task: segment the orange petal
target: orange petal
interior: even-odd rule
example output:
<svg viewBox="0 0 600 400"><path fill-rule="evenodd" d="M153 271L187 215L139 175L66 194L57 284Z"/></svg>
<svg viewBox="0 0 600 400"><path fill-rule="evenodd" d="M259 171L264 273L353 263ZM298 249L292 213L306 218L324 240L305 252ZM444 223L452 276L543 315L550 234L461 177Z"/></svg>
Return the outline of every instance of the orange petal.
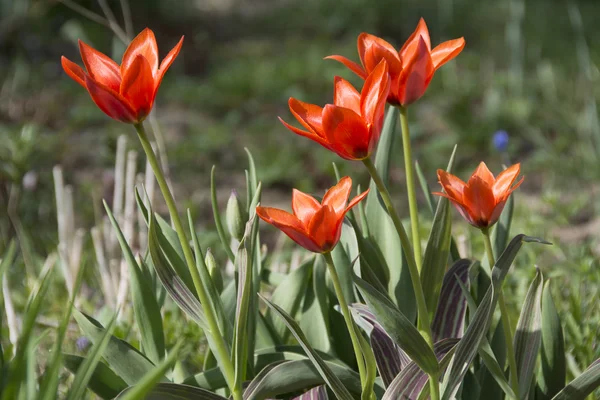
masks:
<svg viewBox="0 0 600 400"><path fill-rule="evenodd" d="M404 44L399 53L404 65L409 59L413 58L414 54L417 50L420 38L422 38L426 46L428 53L431 49L431 45L430 38L427 26L423 18L420 18L419 22L415 30L407 40Z"/></svg>
<svg viewBox="0 0 600 400"><path fill-rule="evenodd" d="M495 224L498 220L501 215L506 203L506 200L504 200L498 203L497 203L490 217L490 219L487 226L491 226Z"/></svg>
<svg viewBox="0 0 600 400"><path fill-rule="evenodd" d="M367 189L367 190L360 194L356 196L351 200L347 206L344 211L344 215L361 201L368 195L370 189Z"/></svg>
<svg viewBox="0 0 600 400"><path fill-rule="evenodd" d="M491 187L482 179L478 176L473 176L468 182L464 190L463 205L467 207L472 220L476 222L478 226L488 226L494 209L496 205L496 201Z"/></svg>
<svg viewBox="0 0 600 400"><path fill-rule="evenodd" d="M372 124L379 120L385 110L385 106L390 88L390 83L387 64L385 60L382 60L365 81L361 94L360 101L360 106L361 114L367 124Z"/></svg>
<svg viewBox="0 0 600 400"><path fill-rule="evenodd" d="M447 197L454 200L462 204L463 199L463 195L466 184L462 180L455 176L442 169L437 170L438 179L443 188L446 192L447 196L442 193L433 193L440 195Z"/></svg>
<svg viewBox="0 0 600 400"><path fill-rule="evenodd" d="M307 129L320 136L323 136L322 115L323 108L319 106L303 102L293 98L289 98L288 104L291 112L302 125Z"/></svg>
<svg viewBox="0 0 600 400"><path fill-rule="evenodd" d="M363 67L345 57L337 55L332 55L324 58L326 59L330 59L335 60L341 63L357 75L363 79L366 79L367 75Z"/></svg>
<svg viewBox="0 0 600 400"><path fill-rule="evenodd" d="M90 77L98 83L111 89L118 92L121 81L121 76L119 67L112 59L79 40L80 53L84 64Z"/></svg>
<svg viewBox="0 0 600 400"><path fill-rule="evenodd" d="M327 205L322 207L313 217L308 227L308 232L310 237L318 246L321 252L326 252L332 250L338 242L341 235L341 223L343 219L338 216L333 208Z"/></svg>
<svg viewBox="0 0 600 400"><path fill-rule="evenodd" d="M494 186L495 178L491 171L488 168L486 164L482 161L478 166L467 183L468 185L472 179L476 177L477 177L484 181L486 185L487 185L491 188Z"/></svg>
<svg viewBox="0 0 600 400"><path fill-rule="evenodd" d="M462 51L465 46L465 42L464 38L458 38L460 39L455 39L444 42L434 48L431 53L432 60L435 70L436 70L446 63L454 58Z"/></svg>
<svg viewBox="0 0 600 400"><path fill-rule="evenodd" d="M400 85L399 96L401 104L406 106L419 99L425 92L433 76L434 70L430 54L426 44L423 38L419 37L418 44L413 57L404 65L399 84Z"/></svg>
<svg viewBox="0 0 600 400"><path fill-rule="evenodd" d="M357 113L360 113L360 95L358 92L349 82L342 78L336 76L334 79L334 104L337 106L343 107L351 109Z"/></svg>
<svg viewBox="0 0 600 400"><path fill-rule="evenodd" d="M304 226L308 226L310 220L315 213L321 208L321 204L317 200L311 196L304 193L296 189L293 189L292 196L292 207L294 214L300 221Z"/></svg>
<svg viewBox="0 0 600 400"><path fill-rule="evenodd" d="M341 214L345 209L352 186L352 181L350 177L346 176L341 179L337 184L329 189L324 196L321 204L324 206L330 206L337 214Z"/></svg>
<svg viewBox="0 0 600 400"><path fill-rule="evenodd" d="M125 72L121 85L120 94L127 99L129 103L138 115L138 119L142 119L150 113L154 100L154 81L151 68L146 58L142 55L138 54Z"/></svg>
<svg viewBox="0 0 600 400"><path fill-rule="evenodd" d="M330 145L338 155L346 159L353 160L359 160L363 159L369 155L371 134L363 119L356 113L349 109L329 104L323 109L323 127L326 138Z"/></svg>
<svg viewBox="0 0 600 400"><path fill-rule="evenodd" d="M493 184L493 192L497 199L501 199L510 189L520 172L520 164L518 163L508 168L500 173Z"/></svg>
<svg viewBox="0 0 600 400"><path fill-rule="evenodd" d="M126 71L134 61L137 55L141 55L146 58L151 68L153 77L158 69L158 49L154 33L148 28L146 28L134 38L125 51L123 57L121 64L121 75L124 76Z"/></svg>
<svg viewBox="0 0 600 400"><path fill-rule="evenodd" d="M123 97L109 88L101 84L96 82L89 76L85 76L85 81L86 87L96 105L106 114L112 118L127 123L134 123L138 122L135 112Z"/></svg>
<svg viewBox="0 0 600 400"><path fill-rule="evenodd" d="M156 76L156 91L159 87L166 72L175 59L178 55L181 49L184 39L183 35L180 40L175 47L170 50L170 51L165 57L160 64L158 72L158 76Z"/></svg>
<svg viewBox="0 0 600 400"><path fill-rule="evenodd" d="M361 33L358 38L358 50L363 65L367 73L368 74L374 70L376 66L380 63L382 59L385 59L388 65L390 75L395 76L399 75L402 69L402 62L395 48L386 41L376 36L365 33Z"/></svg>
<svg viewBox="0 0 600 400"><path fill-rule="evenodd" d="M65 72L75 81L87 89L85 82L85 73L82 68L78 65L67 59L66 57L62 56L61 59L61 64Z"/></svg>
<svg viewBox="0 0 600 400"><path fill-rule="evenodd" d="M298 244L310 251L320 253L321 249L309 236L300 222L294 215L282 210L268 207L264 207L258 206L256 210L257 215L266 222L278 228Z"/></svg>
<svg viewBox="0 0 600 400"><path fill-rule="evenodd" d="M298 135L308 138L318 143L331 151L332 149L328 141L324 138L310 131L304 131L289 124L283 120L278 116L280 122L287 128Z"/></svg>

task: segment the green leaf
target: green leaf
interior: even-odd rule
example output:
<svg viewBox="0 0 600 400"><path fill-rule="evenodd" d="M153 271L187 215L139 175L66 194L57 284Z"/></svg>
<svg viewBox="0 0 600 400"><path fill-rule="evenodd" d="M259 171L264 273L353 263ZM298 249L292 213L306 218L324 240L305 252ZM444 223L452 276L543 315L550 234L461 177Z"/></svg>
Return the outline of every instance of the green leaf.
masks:
<svg viewBox="0 0 600 400"><path fill-rule="evenodd" d="M107 214L115 232L125 260L128 266L130 278L130 287L133 303L134 316L140 332L142 348L146 356L155 364L159 362L164 356L165 350L164 335L160 308L157 302L154 291L137 262L118 224L106 202L103 202Z"/></svg>
<svg viewBox="0 0 600 400"><path fill-rule="evenodd" d="M441 197L438 203L426 249L420 274L421 282L425 296L426 305L432 318L433 314L437 307L443 280L450 251L451 235L451 220L450 203L447 198Z"/></svg>
<svg viewBox="0 0 600 400"><path fill-rule="evenodd" d="M235 256L232 251L230 245L230 240L227 236L224 229L220 212L218 206L218 202L216 190L215 174L216 170L216 166L213 165L211 172L211 200L213 213L215 224L216 229L222 244L225 250L227 255L231 262L235 262Z"/></svg>
<svg viewBox="0 0 600 400"><path fill-rule="evenodd" d="M513 261L524 242L533 242L549 244L538 238L530 237L521 234L513 238L492 269L492 284L481 301L475 313L467 330L457 346L455 354L444 380L442 391L442 400L449 400L455 397L456 392L473 360L478 351L481 341L485 338L497 300L498 291Z"/></svg>
<svg viewBox="0 0 600 400"><path fill-rule="evenodd" d="M418 161L415 161L415 168L420 185L428 208L432 215L435 215L435 208L434 210L435 199L431 189L427 181L427 179Z"/></svg>
<svg viewBox="0 0 600 400"><path fill-rule="evenodd" d="M379 323L392 338L421 369L428 373L437 373L439 366L435 355L432 350L417 329L395 305L383 295L378 292L370 285L360 278L355 277L355 282L359 291L366 301L369 308L374 315Z"/></svg>
<svg viewBox="0 0 600 400"><path fill-rule="evenodd" d="M286 276L284 280L274 291L271 297L271 301L276 304L293 318L297 316L306 292L308 283L315 261L315 256L306 261L296 269ZM270 309L265 314L265 318L272 327L276 335L280 338L283 343L287 342L289 337L289 331L282 319L276 316Z"/></svg>
<svg viewBox="0 0 600 400"><path fill-rule="evenodd" d="M235 324L233 360L235 368L235 387L240 387L246 377L248 348L248 323L249 315L252 311L249 308L252 294L252 267L247 250L242 243L239 248L236 259L238 288ZM247 224L251 226L251 221Z"/></svg>
<svg viewBox="0 0 600 400"><path fill-rule="evenodd" d="M247 155L249 165L247 173L247 195L248 215L252 215L253 211L254 211L251 204L251 201L256 195L258 185L258 181L255 164L253 157L249 149L245 147L244 149Z"/></svg>
<svg viewBox="0 0 600 400"><path fill-rule="evenodd" d="M548 399L555 395L565 386L566 377L565 343L559 315L551 295L550 283L548 280L544 286L542 298L542 320L541 371L538 382L542 393Z"/></svg>
<svg viewBox="0 0 600 400"><path fill-rule="evenodd" d="M353 398L346 388L325 362L314 350L310 345L297 323L279 307L268 300L261 296L261 299L284 320L286 324L305 351L307 355L327 385L332 390L339 400L351 399Z"/></svg>
<svg viewBox="0 0 600 400"><path fill-rule="evenodd" d="M305 360L286 361L272 364L264 368L255 378L250 384L244 394L244 399L262 399L271 398L309 388L327 383L317 368L310 360L304 359ZM358 374L349 368L338 364L325 361L324 364L341 384L351 392L356 394L360 394L361 390L360 378ZM336 394L336 399L354 399L349 393L344 398Z"/></svg>
<svg viewBox="0 0 600 400"><path fill-rule="evenodd" d="M536 275L529 288L521 312L515 333L515 355L517 366L520 398L526 399L531 385L542 336L541 327L541 319L542 317L541 306L543 287L543 277L541 272L538 268Z"/></svg>
<svg viewBox="0 0 600 400"><path fill-rule="evenodd" d="M411 322L416 316L416 304L412 285L408 269L402 253L400 240L391 218L388 214L375 185L371 180L370 187L370 193L367 197L365 211L368 224L369 240L385 262L388 275L387 290L394 302ZM390 162L394 149L393 144L396 126L399 116L398 107L389 106L387 111L385 121L383 126L376 156L374 163L385 184L388 185L389 177ZM369 259L369 263L375 262Z"/></svg>
<svg viewBox="0 0 600 400"><path fill-rule="evenodd" d="M206 390L187 385L171 383L159 383L145 395L144 400L226 400L226 398L213 393ZM114 400L122 400L126 398L123 395Z"/></svg>
<svg viewBox="0 0 600 400"><path fill-rule="evenodd" d="M154 364L140 352L128 343L111 335L107 345L102 355L112 370L125 381L128 385L132 385L136 383L148 372L154 368ZM95 344L101 341L107 331L97 321L74 308L73 313L79 327L85 337Z"/></svg>
<svg viewBox="0 0 600 400"><path fill-rule="evenodd" d="M181 347L182 341L180 341L171 351L169 355L158 365L152 370L147 373L136 385L124 390L115 400L147 400L148 396L147 395L154 392L152 389L157 385L162 378L170 369L177 359Z"/></svg>
<svg viewBox="0 0 600 400"><path fill-rule="evenodd" d="M210 330L201 305L197 298L177 273L171 266L160 244L157 229L157 223L155 215L151 214L148 232L148 248L158 277L164 287L170 296L181 309L190 317L206 332L210 332Z"/></svg>
<svg viewBox="0 0 600 400"><path fill-rule="evenodd" d="M597 388L600 387L600 359L597 359L579 376L572 381L557 394L551 400L583 400Z"/></svg>
<svg viewBox="0 0 600 400"><path fill-rule="evenodd" d="M328 353L332 351L332 346L330 337L328 324L329 318L329 312L326 281L326 268L322 257L315 257L312 269L312 273L309 277L309 282L307 286L307 290L303 298L302 312L299 323L302 330L315 350L319 350L323 352Z"/></svg>
<svg viewBox="0 0 600 400"><path fill-rule="evenodd" d="M432 323L432 332L435 341L447 338L459 338L463 335L467 302L461 288L460 284L469 285L469 270L472 264L471 260L462 259L455 262L454 264L443 277L437 308Z"/></svg>
<svg viewBox="0 0 600 400"><path fill-rule="evenodd" d="M115 325L117 314L115 314L109 323L106 330L102 334L98 336L93 346L88 353L86 358L80 365L76 373L68 394L66 400L77 400L82 399L88 384L92 377L97 366L100 362L103 354L108 346Z"/></svg>
<svg viewBox="0 0 600 400"><path fill-rule="evenodd" d="M344 220L342 224L342 231L339 243L335 247L331 253L336 271L339 277L342 288L342 291L347 301L350 303L354 301L353 281L352 280L354 265L353 261L360 262L357 258L359 254L358 246L356 238L356 234L347 220Z"/></svg>
<svg viewBox="0 0 600 400"><path fill-rule="evenodd" d="M100 362L96 365L88 383L87 387L103 399L107 400L112 399L115 397L128 386L126 382L106 365L102 362ZM73 373L76 373L81 364L85 361L85 358L78 355L70 354L63 354L65 367Z"/></svg>

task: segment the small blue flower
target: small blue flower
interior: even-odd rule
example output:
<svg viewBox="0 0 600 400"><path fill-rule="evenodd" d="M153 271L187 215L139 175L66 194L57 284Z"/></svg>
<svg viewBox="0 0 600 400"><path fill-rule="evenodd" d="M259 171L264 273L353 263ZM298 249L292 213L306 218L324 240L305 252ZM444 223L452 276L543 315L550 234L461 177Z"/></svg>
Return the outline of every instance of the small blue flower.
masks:
<svg viewBox="0 0 600 400"><path fill-rule="evenodd" d="M493 144L496 150L500 152L503 152L507 150L509 141L509 137L508 133L504 130L499 130L494 133L493 138Z"/></svg>
<svg viewBox="0 0 600 400"><path fill-rule="evenodd" d="M76 347L77 347L79 351L84 351L89 347L91 343L89 339L83 335L76 340Z"/></svg>

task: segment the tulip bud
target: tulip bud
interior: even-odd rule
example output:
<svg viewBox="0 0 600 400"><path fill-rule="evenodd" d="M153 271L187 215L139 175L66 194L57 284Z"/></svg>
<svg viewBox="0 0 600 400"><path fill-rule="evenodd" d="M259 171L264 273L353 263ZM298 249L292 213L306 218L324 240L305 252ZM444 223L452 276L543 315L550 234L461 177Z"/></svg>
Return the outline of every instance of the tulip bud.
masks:
<svg viewBox="0 0 600 400"><path fill-rule="evenodd" d="M221 271L217 264L215 259L209 247L206 252L205 261L209 274L217 291L220 293L223 291L223 281Z"/></svg>
<svg viewBox="0 0 600 400"><path fill-rule="evenodd" d="M245 227L246 222L248 218L247 214L245 210L241 205L238 197L236 191L232 191L231 195L228 201L226 211L226 220L229 231L232 237L240 241L243 238Z"/></svg>

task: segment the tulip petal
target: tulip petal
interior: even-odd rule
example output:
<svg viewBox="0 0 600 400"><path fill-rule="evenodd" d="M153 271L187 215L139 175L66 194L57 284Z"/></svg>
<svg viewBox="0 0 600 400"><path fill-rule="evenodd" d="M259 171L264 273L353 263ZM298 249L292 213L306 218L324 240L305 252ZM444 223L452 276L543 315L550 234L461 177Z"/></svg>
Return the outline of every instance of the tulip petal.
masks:
<svg viewBox="0 0 600 400"><path fill-rule="evenodd" d="M154 33L148 28L146 28L134 38L125 51L123 57L121 64L121 75L124 76L126 71L134 61L137 55L141 55L146 58L151 68L153 77L158 69L158 49Z"/></svg>
<svg viewBox="0 0 600 400"><path fill-rule="evenodd" d="M489 226L489 225L493 211L496 205L496 201L492 189L490 185L478 176L472 176L464 189L463 204L469 211L471 218L480 226Z"/></svg>
<svg viewBox="0 0 600 400"><path fill-rule="evenodd" d="M467 183L467 185L470 183L471 179L478 178L484 181L486 185L492 188L496 179L493 174L488 168L486 164L482 161L478 166Z"/></svg>
<svg viewBox="0 0 600 400"><path fill-rule="evenodd" d="M138 122L135 112L123 97L109 88L101 84L96 82L89 76L85 76L85 81L86 87L96 105L106 114L112 118L127 123L134 123Z"/></svg>
<svg viewBox="0 0 600 400"><path fill-rule="evenodd" d="M380 119L384 115L386 101L390 88L390 84L387 64L385 60L382 60L365 81L361 94L360 101L360 112L367 124L373 124Z"/></svg>
<svg viewBox="0 0 600 400"><path fill-rule="evenodd" d="M363 67L362 67L358 64L356 62L352 61L345 57L337 55L333 55L325 57L325 59L331 59L340 62L357 75L363 79L366 79L367 75L367 74Z"/></svg>
<svg viewBox="0 0 600 400"><path fill-rule="evenodd" d="M493 184L493 190L494 194L497 199L501 199L510 189L520 172L520 164L518 163L508 168L500 173Z"/></svg>
<svg viewBox="0 0 600 400"><path fill-rule="evenodd" d="M121 95L127 99L129 103L136 112L139 119L142 119L149 114L152 108L154 100L154 81L151 68L146 58L142 55L138 54L125 72L121 85L120 91Z"/></svg>
<svg viewBox="0 0 600 400"><path fill-rule="evenodd" d="M156 87L155 91L157 91L159 87L166 72L169 68L179 53L183 44L184 36L182 36L180 40L175 47L173 47L170 51L165 57L160 64L158 72L158 76L156 76Z"/></svg>
<svg viewBox="0 0 600 400"><path fill-rule="evenodd" d="M349 109L329 104L323 109L323 127L326 138L337 154L344 158L351 160L359 160L369 156L371 134L364 121L358 114Z"/></svg>
<svg viewBox="0 0 600 400"><path fill-rule="evenodd" d="M336 76L334 79L334 105L351 109L357 113L360 113L360 96L361 96L358 92L349 82L342 78Z"/></svg>
<svg viewBox="0 0 600 400"><path fill-rule="evenodd" d="M492 212L487 226L491 226L497 222L501 215L506 203L506 200L504 200L497 203Z"/></svg>
<svg viewBox="0 0 600 400"><path fill-rule="evenodd" d="M308 227L308 232L310 237L318 246L321 252L331 251L339 241L341 234L341 223L343 219L338 216L333 208L329 205L325 205L314 215Z"/></svg>
<svg viewBox="0 0 600 400"><path fill-rule="evenodd" d="M70 78L71 78L75 81L87 89L85 82L85 73L82 68L78 65L67 59L66 57L62 56L61 59L61 64L64 70Z"/></svg>
<svg viewBox="0 0 600 400"><path fill-rule="evenodd" d="M407 40L404 44L399 53L404 65L408 61L406 60L413 58L414 54L417 50L420 38L422 38L427 48L428 52L431 50L431 45L430 38L427 26L423 18L420 18L419 22L415 30Z"/></svg>
<svg viewBox="0 0 600 400"><path fill-rule="evenodd" d="M341 179L337 184L329 189L324 196L322 202L322 206L330 206L334 210L336 214L341 214L345 209L352 186L352 181L350 177L346 176Z"/></svg>
<svg viewBox="0 0 600 400"><path fill-rule="evenodd" d="M437 192L433 194L441 195L462 203L463 199L464 189L467 184L457 177L453 175L442 169L438 169L437 173L439 181L445 191L447 195Z"/></svg>
<svg viewBox="0 0 600 400"><path fill-rule="evenodd" d="M305 131L295 127L289 124L279 117L278 117L280 122L288 129L300 136L308 138L318 143L331 151L332 149L328 141L324 138L316 134L311 131Z"/></svg>
<svg viewBox="0 0 600 400"><path fill-rule="evenodd" d="M308 226L309 223L312 217L321 207L321 205L315 198L296 189L293 189L292 196L292 207L294 214L300 221L304 226Z"/></svg>
<svg viewBox="0 0 600 400"><path fill-rule="evenodd" d="M440 67L457 56L461 52L465 46L465 42L464 38L458 38L460 39L455 39L444 42L434 48L431 52L432 61L434 66L435 70L439 69Z"/></svg>
<svg viewBox="0 0 600 400"><path fill-rule="evenodd" d="M371 189L367 189L367 190L360 194L356 196L351 200L347 206L344 211L344 215L351 209L355 206L367 196L370 190Z"/></svg>
<svg viewBox="0 0 600 400"><path fill-rule="evenodd" d="M303 102L293 98L289 98L288 105L291 112L302 125L307 129L320 136L323 136L322 115L323 108L319 106Z"/></svg>
<svg viewBox="0 0 600 400"><path fill-rule="evenodd" d="M294 241L301 246L312 252L320 253L321 249L309 236L299 220L293 215L283 210L267 207L258 206L256 210L257 215L266 222L278 228Z"/></svg>
<svg viewBox="0 0 600 400"><path fill-rule="evenodd" d="M112 59L83 42L79 40L80 53L88 74L94 81L115 91L118 91L121 81L121 76L119 67Z"/></svg>
<svg viewBox="0 0 600 400"><path fill-rule="evenodd" d="M388 42L376 36L365 33L361 33L358 38L358 49L361 60L367 74L373 71L383 58L385 59L388 65L390 75L397 76L401 73L402 67L402 62L395 48Z"/></svg>
<svg viewBox="0 0 600 400"><path fill-rule="evenodd" d="M423 95L433 76L434 70L430 54L426 44L422 37L420 37L416 51L414 53L414 57L409 60L405 65L401 75L399 84L401 89L399 96L402 105L408 105L419 99Z"/></svg>

